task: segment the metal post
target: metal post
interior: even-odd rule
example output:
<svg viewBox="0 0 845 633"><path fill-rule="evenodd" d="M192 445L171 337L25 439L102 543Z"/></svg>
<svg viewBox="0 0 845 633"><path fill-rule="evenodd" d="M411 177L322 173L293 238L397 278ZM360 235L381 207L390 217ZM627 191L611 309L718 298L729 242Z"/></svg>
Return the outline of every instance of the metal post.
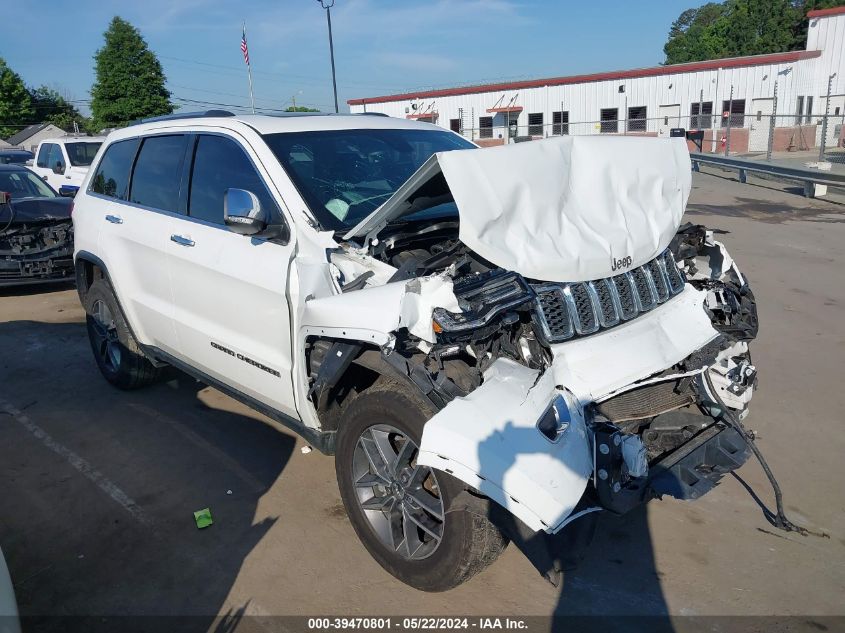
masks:
<svg viewBox="0 0 845 633"><path fill-rule="evenodd" d="M732 110L732 103L734 87L731 84L730 94L727 113L728 112L727 122L726 137L725 156L729 156L730 146L730 134L731 130Z"/></svg>
<svg viewBox="0 0 845 633"><path fill-rule="evenodd" d="M337 96L336 76L333 46L332 26L331 25L330 9L334 4L334 0L317 0L326 11L330 50L330 54L332 73L333 89L335 109L335 113L339 113L338 101Z"/></svg>
<svg viewBox="0 0 845 633"><path fill-rule="evenodd" d="M766 160L770 162L772 154L775 129L777 111L778 97L778 81L776 80L774 84L773 105L773 111L770 120L769 135L768 140Z"/></svg>
<svg viewBox="0 0 845 633"><path fill-rule="evenodd" d="M819 162L823 162L825 159L824 154L825 156L827 129L830 106L830 100L832 88L832 83L837 73L834 73L829 76L824 117L822 124L820 147L819 158Z"/></svg>

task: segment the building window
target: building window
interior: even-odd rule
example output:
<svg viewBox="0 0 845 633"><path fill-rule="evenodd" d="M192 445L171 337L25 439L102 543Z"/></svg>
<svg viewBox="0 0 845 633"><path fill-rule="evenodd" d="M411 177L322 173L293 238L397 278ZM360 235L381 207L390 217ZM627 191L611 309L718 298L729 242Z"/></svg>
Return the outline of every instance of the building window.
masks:
<svg viewBox="0 0 845 633"><path fill-rule="evenodd" d="M813 110L813 96L807 96L806 105L806 110L805 123L811 123L812 114Z"/></svg>
<svg viewBox="0 0 845 633"><path fill-rule="evenodd" d="M552 113L553 115L553 129L552 131L553 135L569 135L569 111L557 111Z"/></svg>
<svg viewBox="0 0 845 633"><path fill-rule="evenodd" d="M618 133L618 109L615 108L600 109L600 133Z"/></svg>
<svg viewBox="0 0 845 633"><path fill-rule="evenodd" d="M457 119L450 119L450 130L454 132L459 133L461 132L461 122L459 118Z"/></svg>
<svg viewBox="0 0 845 633"><path fill-rule="evenodd" d="M483 139L486 138L493 138L493 117L487 116L485 117L479 117L479 137Z"/></svg>
<svg viewBox="0 0 845 633"><path fill-rule="evenodd" d="M795 125L801 125L803 119L804 111L804 96L798 96L797 99Z"/></svg>
<svg viewBox="0 0 845 633"><path fill-rule="evenodd" d="M647 110L646 106L637 106L633 107L629 107L628 112L627 129L630 133L632 131L645 132L647 129Z"/></svg>
<svg viewBox="0 0 845 633"><path fill-rule="evenodd" d="M727 100L723 101L723 112L729 112L729 118L722 117L721 122L721 127L727 127L729 119L731 127L744 127L745 105L745 99L733 99L733 101Z"/></svg>
<svg viewBox="0 0 845 633"><path fill-rule="evenodd" d="M543 127L543 113L529 113L528 118L528 132L529 136L543 136L544 132Z"/></svg>
<svg viewBox="0 0 845 633"><path fill-rule="evenodd" d="M690 128L695 130L708 129L712 128L712 115L713 101L707 102L697 102L691 104L690 115Z"/></svg>

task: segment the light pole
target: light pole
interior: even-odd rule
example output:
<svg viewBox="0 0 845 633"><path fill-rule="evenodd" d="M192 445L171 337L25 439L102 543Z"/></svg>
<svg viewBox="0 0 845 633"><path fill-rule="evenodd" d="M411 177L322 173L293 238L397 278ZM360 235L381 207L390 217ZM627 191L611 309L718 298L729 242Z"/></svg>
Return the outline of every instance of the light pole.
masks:
<svg viewBox="0 0 845 633"><path fill-rule="evenodd" d="M335 66L333 50L333 43L330 10L334 3L335 0L317 0L322 7L326 10L329 39L331 64L335 110L336 114L339 112L337 96L336 79Z"/></svg>

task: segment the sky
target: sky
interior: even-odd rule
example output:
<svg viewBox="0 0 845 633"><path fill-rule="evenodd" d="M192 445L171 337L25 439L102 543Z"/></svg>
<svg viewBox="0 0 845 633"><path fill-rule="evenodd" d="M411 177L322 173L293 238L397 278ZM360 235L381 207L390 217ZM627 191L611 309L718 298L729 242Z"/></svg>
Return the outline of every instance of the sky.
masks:
<svg viewBox="0 0 845 633"><path fill-rule="evenodd" d="M0 55L31 86L48 85L69 96L85 113L94 76L93 54L103 45L103 33L115 14L134 24L160 59L175 103L191 111L222 106L237 112L249 107L248 78L240 47L242 21L246 25L257 109L283 109L294 102L327 111L334 110L325 12L317 0L52 0L49 4L28 0L0 0L5 20L0 29ZM503 80L558 76L656 65L663 60L662 48L672 21L685 9L701 3L696 0L597 1L535 0L337 0L331 11L340 109L348 112L347 99L415 90Z"/></svg>

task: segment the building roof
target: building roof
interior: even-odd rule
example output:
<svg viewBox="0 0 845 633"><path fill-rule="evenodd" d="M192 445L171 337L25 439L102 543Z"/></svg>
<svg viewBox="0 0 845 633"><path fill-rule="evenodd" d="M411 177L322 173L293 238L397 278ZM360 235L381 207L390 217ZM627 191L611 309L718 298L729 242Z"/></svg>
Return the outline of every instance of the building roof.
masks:
<svg viewBox="0 0 845 633"><path fill-rule="evenodd" d="M14 146L19 145L39 132L54 124L48 123L30 125L14 135L8 138L7 141L9 144Z"/></svg>
<svg viewBox="0 0 845 633"><path fill-rule="evenodd" d="M825 9L812 10L807 13L807 17L810 18L827 17L837 15L845 15L845 6L836 7Z"/></svg>
<svg viewBox="0 0 845 633"><path fill-rule="evenodd" d="M351 99L346 102L350 105L360 105L473 94L506 91L548 86L553 86L612 80L628 79L712 70L723 68L733 68L795 62L799 60L816 58L821 55L821 51L807 51L803 50L768 54L728 58L687 63L599 73L497 83L423 91L419 91L368 98Z"/></svg>

